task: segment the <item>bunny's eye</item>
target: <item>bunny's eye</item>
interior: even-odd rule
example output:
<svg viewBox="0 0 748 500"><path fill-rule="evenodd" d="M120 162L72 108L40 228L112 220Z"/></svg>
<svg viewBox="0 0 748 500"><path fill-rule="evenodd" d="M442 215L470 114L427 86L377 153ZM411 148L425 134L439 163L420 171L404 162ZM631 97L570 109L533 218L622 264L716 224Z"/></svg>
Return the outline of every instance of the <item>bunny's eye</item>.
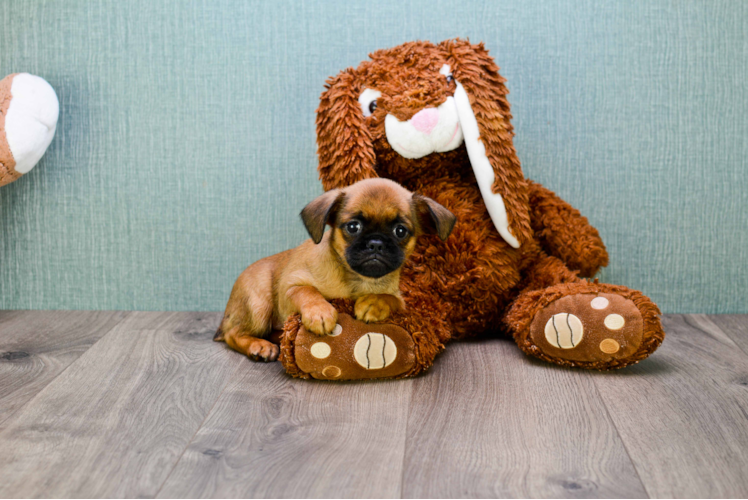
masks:
<svg viewBox="0 0 748 500"><path fill-rule="evenodd" d="M454 80L453 74L452 74L450 66L445 64L446 65L443 65L439 72L440 74L444 75L448 84L451 84Z"/></svg>
<svg viewBox="0 0 748 500"><path fill-rule="evenodd" d="M381 96L381 92L371 89L366 88L361 94L358 99L360 105L364 116L367 117L371 116L377 107L377 99Z"/></svg>

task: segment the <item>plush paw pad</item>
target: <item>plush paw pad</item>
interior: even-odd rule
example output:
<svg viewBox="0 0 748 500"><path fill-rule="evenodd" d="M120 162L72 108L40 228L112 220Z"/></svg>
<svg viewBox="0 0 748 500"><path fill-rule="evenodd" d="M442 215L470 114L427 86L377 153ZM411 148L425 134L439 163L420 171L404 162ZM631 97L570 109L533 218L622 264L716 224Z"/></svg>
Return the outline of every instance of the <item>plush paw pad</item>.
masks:
<svg viewBox="0 0 748 500"><path fill-rule="evenodd" d="M301 370L318 379L339 380L384 378L390 378L403 374L412 369L415 363L414 343L409 334L403 329L394 325L368 324L358 321L346 314L340 314L331 335L320 337L308 331L303 326L299 331L295 341L294 352L296 363Z"/></svg>
<svg viewBox="0 0 748 500"><path fill-rule="evenodd" d="M605 293L583 293L563 297L553 302L537 313L530 327L531 338L537 347L547 354L572 361L605 361L631 356L641 344L644 324L641 314L632 301L618 295Z"/></svg>
<svg viewBox="0 0 748 500"><path fill-rule="evenodd" d="M559 313L552 316L547 322L544 330L546 339L549 343L555 347L565 349L575 348L583 340L584 329L580 319L572 314L568 313Z"/></svg>
<svg viewBox="0 0 748 500"><path fill-rule="evenodd" d="M385 368L394 362L397 357L397 347L392 339L383 333L369 332L359 338L354 347L354 358L360 366L368 370Z"/></svg>

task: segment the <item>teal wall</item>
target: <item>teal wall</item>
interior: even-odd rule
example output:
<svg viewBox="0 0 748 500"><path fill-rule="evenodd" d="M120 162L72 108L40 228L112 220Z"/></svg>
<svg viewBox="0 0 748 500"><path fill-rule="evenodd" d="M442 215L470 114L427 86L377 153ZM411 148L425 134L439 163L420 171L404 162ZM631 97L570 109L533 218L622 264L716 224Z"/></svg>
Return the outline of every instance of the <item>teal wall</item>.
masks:
<svg viewBox="0 0 748 500"><path fill-rule="evenodd" d="M236 276L252 261L298 244L306 236L297 214L306 202L322 191L316 177L314 112L325 78L359 62L371 51L414 39L440 40L458 36L486 42L508 80L517 133L516 144L527 176L538 180L581 209L600 230L611 252L611 264L600 278L644 290L668 312L748 313L748 146L748 5L745 0L725 1L421 1L379 0L375 2L336 1L132 0L67 1L3 0L0 4L0 74L27 71L45 77L57 91L62 105L57 135L45 157L30 174L0 190L0 308L183 310L221 310Z"/></svg>

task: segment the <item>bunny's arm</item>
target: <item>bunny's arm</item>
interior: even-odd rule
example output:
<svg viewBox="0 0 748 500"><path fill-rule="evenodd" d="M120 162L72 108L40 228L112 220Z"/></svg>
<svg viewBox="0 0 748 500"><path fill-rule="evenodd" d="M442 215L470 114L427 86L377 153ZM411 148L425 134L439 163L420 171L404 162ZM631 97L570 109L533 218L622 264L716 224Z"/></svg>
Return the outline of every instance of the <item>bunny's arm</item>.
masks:
<svg viewBox="0 0 748 500"><path fill-rule="evenodd" d="M608 266L608 255L604 244L597 231L579 211L563 200L550 190L535 182L528 180L529 199L531 220L533 230L542 247L547 253L560 259L572 270L578 270L581 277L593 277L601 267Z"/></svg>

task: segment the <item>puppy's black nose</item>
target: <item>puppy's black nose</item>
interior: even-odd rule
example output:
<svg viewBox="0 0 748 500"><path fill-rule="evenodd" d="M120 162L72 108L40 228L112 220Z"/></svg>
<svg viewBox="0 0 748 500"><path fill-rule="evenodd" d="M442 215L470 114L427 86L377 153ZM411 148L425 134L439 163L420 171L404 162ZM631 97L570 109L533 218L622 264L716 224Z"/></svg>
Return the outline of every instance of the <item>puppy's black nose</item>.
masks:
<svg viewBox="0 0 748 500"><path fill-rule="evenodd" d="M369 251L376 252L382 252L384 249L384 243L382 240L378 239L372 239L367 242L367 248Z"/></svg>

